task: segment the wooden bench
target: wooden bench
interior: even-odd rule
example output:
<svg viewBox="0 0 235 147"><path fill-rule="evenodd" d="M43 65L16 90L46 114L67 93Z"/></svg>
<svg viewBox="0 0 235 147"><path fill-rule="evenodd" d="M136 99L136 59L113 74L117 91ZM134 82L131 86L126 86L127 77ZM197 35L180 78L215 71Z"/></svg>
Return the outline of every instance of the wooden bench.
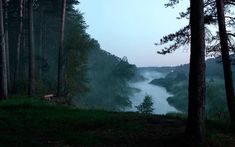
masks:
<svg viewBox="0 0 235 147"><path fill-rule="evenodd" d="M54 94L48 94L43 96L43 100L51 101L54 96Z"/></svg>

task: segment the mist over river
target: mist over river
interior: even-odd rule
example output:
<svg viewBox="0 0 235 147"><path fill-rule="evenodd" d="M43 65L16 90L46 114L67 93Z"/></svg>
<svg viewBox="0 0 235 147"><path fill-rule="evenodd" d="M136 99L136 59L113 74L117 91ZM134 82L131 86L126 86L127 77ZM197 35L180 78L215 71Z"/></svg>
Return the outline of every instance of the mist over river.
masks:
<svg viewBox="0 0 235 147"><path fill-rule="evenodd" d="M142 76L146 78L146 80L138 82L135 82L129 83L131 87L141 90L142 91L134 93L130 100L131 100L132 104L132 108L127 110L130 111L136 111L138 110L134 107L142 103L145 96L147 94L151 96L152 96L153 101L154 105L153 107L154 109L154 114L166 114L170 112L177 112L177 110L173 107L168 104L167 99L167 98L172 95L168 93L164 87L157 86L155 85L149 84L153 79L157 79L165 77L165 74L158 72L152 72L154 71L149 72L145 71L147 72L141 72Z"/></svg>

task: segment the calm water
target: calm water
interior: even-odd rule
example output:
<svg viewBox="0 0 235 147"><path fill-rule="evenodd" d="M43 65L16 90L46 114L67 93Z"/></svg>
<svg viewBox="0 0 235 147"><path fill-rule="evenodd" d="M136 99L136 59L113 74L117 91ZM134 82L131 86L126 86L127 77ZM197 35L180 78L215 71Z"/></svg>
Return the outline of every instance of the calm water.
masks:
<svg viewBox="0 0 235 147"><path fill-rule="evenodd" d="M154 79L156 79L164 77L165 75L161 73L155 72L145 72L141 74L147 79L147 80L139 82L131 83L130 84L131 87L137 88L141 90L141 92L138 92L134 94L130 100L131 100L132 104L132 108L127 111L136 111L138 110L134 107L136 106L143 102L143 100L146 94L151 95L154 103L154 114L165 114L171 112L177 112L177 110L173 107L168 104L167 99L170 95L171 96L166 90L164 87L156 86L148 83Z"/></svg>

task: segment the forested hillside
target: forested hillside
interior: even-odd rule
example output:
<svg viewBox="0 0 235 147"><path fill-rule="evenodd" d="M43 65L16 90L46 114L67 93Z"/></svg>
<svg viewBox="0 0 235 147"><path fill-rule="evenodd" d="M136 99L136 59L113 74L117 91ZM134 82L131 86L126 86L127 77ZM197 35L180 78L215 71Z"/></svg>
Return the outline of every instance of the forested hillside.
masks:
<svg viewBox="0 0 235 147"><path fill-rule="evenodd" d="M122 1L96 0L0 0L0 141L0 146L118 146L201 147L234 147L235 117L235 95L234 91L235 77L235 26L235 0L190 0L184 12L180 12L177 18L186 20L182 25L177 22L168 20L177 11L165 11L164 7L181 8L185 7L182 0L168 0L164 1L154 0L128 0ZM158 55L171 53L183 47L189 49L187 57L179 52L171 58L163 58ZM162 33L168 33L178 28L178 31L162 37ZM172 67L154 67L162 65L176 65L180 66ZM154 39L160 39L155 45L161 48L154 48ZM137 66L148 66L152 67L137 68ZM81 7L87 10L81 12Z"/></svg>
<svg viewBox="0 0 235 147"><path fill-rule="evenodd" d="M206 62L206 90L207 88L206 97L206 115L208 118L227 119L228 117L228 112L226 104L225 94L224 83L223 84L224 79L223 70L221 60L221 58L211 58L213 59L208 59ZM167 91L174 95L168 98L168 102L179 110L185 113L187 112L188 106L188 98L187 100L188 92L187 93L188 85L188 76L189 68L188 64L180 66L170 68L168 73L165 78L158 79L152 80L151 84L161 85L160 86L166 87ZM233 70L235 70L235 68L233 65ZM219 118L222 117L224 118Z"/></svg>
<svg viewBox="0 0 235 147"><path fill-rule="evenodd" d="M8 85L10 91L15 94L27 94L29 89L29 84L35 88L35 93L32 95L43 95L49 93L56 95L57 91L57 82L59 54L60 41L60 34L62 1L50 1L44 0L38 1L34 1L33 6L33 24L29 24L29 3L24 0L19 1L9 1L7 9L8 15L8 20L9 27L7 28L9 32L9 55L9 71ZM87 71L86 66L88 58L88 54L94 43L94 40L86 32L87 26L81 13L75 9L74 5L80 3L76 0L71 0L67 2L64 33L64 43L63 60L62 64L63 68L63 93L68 96L73 95L74 91L83 93L87 91L88 87L87 75L86 74ZM32 45L31 43L30 45L29 30L30 25L33 26L33 36L35 40ZM29 68L32 64L33 69ZM19 11L21 15L19 20ZM75 83L72 81L78 81ZM57 7L57 9L53 8Z"/></svg>
<svg viewBox="0 0 235 147"><path fill-rule="evenodd" d="M135 65L129 64L126 57L120 58L105 51L99 48L98 42L96 47L92 49L89 55L88 62L88 78L90 90L87 94L83 95L77 93L77 95L73 98L73 102L79 107L92 108L96 108L112 110L120 110L131 106L130 97L132 93L131 87L129 87L128 82L133 78L135 74L137 69Z"/></svg>
<svg viewBox="0 0 235 147"><path fill-rule="evenodd" d="M129 64L126 58L121 59L105 51L100 49L98 41L92 39L86 31L87 27L82 14L74 7L80 3L76 0L66 2L66 14L64 24L63 52L59 52L61 47L60 36L61 38L61 20L62 1L34 1L32 6L34 10L29 13L30 3L23 0L19 1L9 1L7 8L9 27L5 29L9 30L9 48L6 49L9 51L8 61L9 65L8 86L10 92L16 94L28 94L33 85L33 95L58 94L58 83L62 89L62 96L67 97L68 103L72 97L79 102L79 106L106 108L112 109L114 106L116 110L130 105L129 98L129 89L126 82L134 75L135 66ZM30 36L29 27L33 26L33 35L35 41L31 45L29 34ZM32 23L29 25L29 19L33 19ZM29 17L31 12L35 18ZM58 9L53 9L53 7L58 7ZM107 88L103 93L103 89ZM62 77L62 86L61 82Z"/></svg>

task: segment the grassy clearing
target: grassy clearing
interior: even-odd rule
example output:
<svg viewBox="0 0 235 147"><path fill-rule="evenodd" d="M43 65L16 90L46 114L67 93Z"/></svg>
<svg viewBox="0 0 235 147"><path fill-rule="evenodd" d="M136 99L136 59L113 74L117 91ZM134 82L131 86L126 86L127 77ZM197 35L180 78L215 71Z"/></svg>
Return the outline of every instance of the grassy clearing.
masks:
<svg viewBox="0 0 235 147"><path fill-rule="evenodd" d="M108 112L100 110L80 110L78 109L53 105L39 99L35 98L17 97L19 98L12 98L6 101L0 102L0 146L67 146L139 146L183 146L184 138L183 134L185 127L185 120L176 117L177 115L162 116L150 115L143 115L136 113L126 113ZM232 133L227 130L217 130L218 126L209 125L213 127L210 129L213 135L208 135L209 141L213 140L213 143L218 144L215 140L223 135L222 142L227 142L228 147L231 144L232 140L225 135Z"/></svg>

